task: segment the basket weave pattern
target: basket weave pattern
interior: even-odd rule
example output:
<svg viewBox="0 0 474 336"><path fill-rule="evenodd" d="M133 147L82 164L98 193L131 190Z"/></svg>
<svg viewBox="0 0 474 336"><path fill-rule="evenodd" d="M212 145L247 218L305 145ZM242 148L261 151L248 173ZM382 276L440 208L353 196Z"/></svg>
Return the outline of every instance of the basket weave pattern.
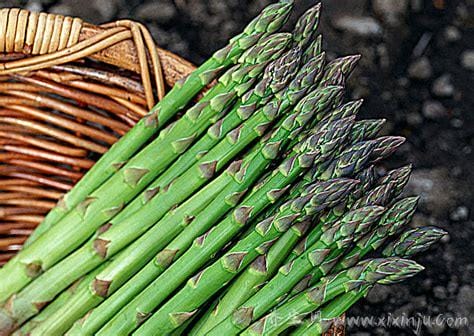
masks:
<svg viewBox="0 0 474 336"><path fill-rule="evenodd" d="M10 259L21 247L24 241L66 191L71 189L100 156L122 135L130 129L165 93L166 89L193 70L194 66L185 60L165 50L156 47L149 32L142 24L127 20L122 20L98 26L85 23L81 19L52 14L30 12L21 8L0 9L0 266ZM344 335L343 324L336 327L328 335Z"/></svg>
<svg viewBox="0 0 474 336"><path fill-rule="evenodd" d="M80 19L51 14L31 12L14 8L0 10L0 265L9 259L64 192L68 191L106 150L153 106L164 94L166 89L195 68L188 62L155 46L150 34L143 25L127 20L96 26L85 23Z"/></svg>

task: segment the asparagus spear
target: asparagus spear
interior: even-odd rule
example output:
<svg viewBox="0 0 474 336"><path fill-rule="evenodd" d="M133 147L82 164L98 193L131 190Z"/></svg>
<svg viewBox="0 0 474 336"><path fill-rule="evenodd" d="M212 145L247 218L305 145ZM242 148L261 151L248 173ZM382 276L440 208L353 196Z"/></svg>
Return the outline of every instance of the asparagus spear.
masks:
<svg viewBox="0 0 474 336"><path fill-rule="evenodd" d="M404 231L402 235L392 242L383 250L382 255L386 257L391 256L396 257L398 256L408 258L425 251L447 234L447 232L439 228L432 226L426 226Z"/></svg>
<svg viewBox="0 0 474 336"><path fill-rule="evenodd" d="M143 261L143 255L153 255L182 230L182 213L189 214L190 212L179 208L174 212L181 215L172 217L175 221L162 222L155 225L156 229L153 229L146 234L146 238L142 237L132 246L139 246L139 250L132 248L134 254ZM75 330L90 331L95 330L106 321L107 317L111 318L116 311L138 293L147 283L139 285L134 281L133 285L122 287L117 294L106 303L91 313L87 319L75 326ZM297 122L303 123L306 119L311 118L312 114L324 108L341 89L337 87L329 87L316 91L311 93L295 107L296 114L301 114L302 118L297 118ZM249 134L251 135L262 130L258 125L268 125L269 119L276 117L279 113L271 112L272 105L268 105L269 111L265 108L242 125L246 126L239 128L240 138L238 143L232 142L226 142L229 151L236 150L239 146L244 147L248 142L239 141ZM108 269L108 273L101 274L98 278L105 279L110 283L120 273L124 272L123 268L127 267L126 274L132 274L138 270L138 261L134 261L129 253L122 263L119 259ZM300 87L293 86L293 90L284 95L285 99L293 99L299 94L304 91L300 86L310 86L311 81L305 79L309 77L314 78L313 72L303 68L302 72L308 76L296 76ZM141 272L141 280L147 278L149 282L158 276L154 261ZM192 232L185 245L167 247L164 251L177 250L184 252L195 236L199 235ZM206 217L205 225L213 225L211 219L223 215L219 212L212 216ZM179 179L185 184L192 180L192 176L183 175ZM121 238L120 233L118 238L111 239L110 230L103 235L107 237L106 241L113 241ZM176 180L173 184L177 191L186 187L182 185ZM291 104L278 103L277 109L287 109ZM217 153L226 153L222 148L217 148ZM260 122L255 124L249 123L255 119ZM219 210L221 207L214 207L213 211ZM84 260L83 256L75 259ZM294 121L289 116L288 121ZM113 285L114 289L119 285ZM194 171L190 173L195 176ZM220 211L229 210L226 208ZM119 284L126 278L118 282ZM69 308L68 313L72 313ZM179 242L182 244L183 239ZM115 271L111 270L115 267Z"/></svg>
<svg viewBox="0 0 474 336"><path fill-rule="evenodd" d="M301 52L300 48L292 48L281 57L269 64L265 69L262 80L251 89L243 95L240 99L224 117L211 126L205 134L194 144L179 157L171 166L143 191L141 195L135 199L126 207L126 211L122 211L109 222L114 224L122 221L140 209L150 201L150 195L156 194L156 191L168 185L193 165L212 148L252 115L257 109L267 102L274 95L286 87L289 80L293 78L298 69ZM308 76L308 81L321 75L321 68L324 62L324 54L319 57L314 59L300 71L300 76Z"/></svg>
<svg viewBox="0 0 474 336"><path fill-rule="evenodd" d="M321 81L322 86L329 84L330 85L334 85L335 78L340 77L339 72L345 77L349 77L359 60L361 56L359 55L350 55L335 59L328 63L326 70Z"/></svg>
<svg viewBox="0 0 474 336"><path fill-rule="evenodd" d="M308 219L293 226L286 232L271 246L269 251L265 254L256 258L235 280L219 299L217 304L210 307L208 311L201 317L189 334L189 336L200 336L204 335L220 322L236 308L257 292L267 279L274 275L278 268L283 262L288 254L308 229L311 223Z"/></svg>
<svg viewBox="0 0 474 336"><path fill-rule="evenodd" d="M201 90L215 79L222 70L238 60L244 51L251 47L261 38L278 30L286 21L293 6L292 1L284 0L267 7L245 27L242 33L230 40L228 45L220 50L193 72L181 83L177 83L170 91L152 110L147 117L140 121L110 149L76 185L72 190L67 193L54 209L50 211L44 220L26 242L26 246L30 244L51 227L60 221L69 211L73 209L114 173L116 164L127 161L158 131Z"/></svg>
<svg viewBox="0 0 474 336"><path fill-rule="evenodd" d="M268 278L273 275L276 270L287 256L291 248L298 242L299 238L306 230L306 225L304 230L291 230L283 235L274 246L271 247L268 254L258 258L247 268L243 274L238 277L226 292L219 300L218 304L213 310L206 313L204 322L198 324L192 331L191 335L203 335L219 323L241 304L251 297ZM308 183L303 180L294 187L290 193L290 198L302 191ZM271 214L277 204L275 204L266 214L264 218ZM312 181L312 173L311 176L307 181Z"/></svg>
<svg viewBox="0 0 474 336"><path fill-rule="evenodd" d="M294 29L292 33L295 37L294 38L294 44L304 48L314 40L313 38L320 21L321 3L317 3L317 4L310 8L304 13L300 17L296 23ZM311 46L312 50L314 46Z"/></svg>
<svg viewBox="0 0 474 336"><path fill-rule="evenodd" d="M42 310L40 314L31 319L13 334L16 335L28 335L35 327L54 314L58 310L77 292L85 288L91 280L93 280L96 275L108 265L105 263L82 278L79 279L63 292Z"/></svg>
<svg viewBox="0 0 474 336"><path fill-rule="evenodd" d="M350 203L350 208L355 209L366 206L374 205L387 206L403 187L406 183L409 175L405 174L406 167L395 170L390 173L391 179L381 179L380 184L365 193L364 196ZM293 252L291 258L294 258L302 253L309 244L311 244L318 239L317 235L311 233L298 245ZM294 293L304 289L307 285L316 283L322 275L320 271L316 269L309 274L307 283L303 282L294 288ZM400 210L398 207L394 209L392 207L383 217L378 225L383 224L393 223L393 218L389 217L394 214L397 215L394 210ZM352 263L345 267L353 266L360 258L359 254L355 256L346 257L335 267L335 271L341 270L340 265L346 263L346 259ZM321 225L329 226L340 218L341 214L336 213L332 213L331 216L324 218ZM365 239L369 236L371 236L378 226L359 240L356 240L356 245L364 246ZM400 215L397 220L404 219L405 224L407 218L411 218L411 216L405 217Z"/></svg>
<svg viewBox="0 0 474 336"><path fill-rule="evenodd" d="M315 286L307 290L252 324L240 335L245 336L257 335L262 336L279 335L290 327L301 323L302 318L339 296L350 291L364 290L371 287L375 284L390 284L402 281L420 272L423 268L413 261L399 258L388 258L384 259L374 259L361 261L355 266L349 269L323 279Z"/></svg>
<svg viewBox="0 0 474 336"><path fill-rule="evenodd" d="M275 305L277 301L281 300L290 290L314 268L320 268L324 273L326 269L331 268L333 261L328 259L332 251L342 249L350 244L352 240L358 236L363 234L369 229L370 225L382 215L384 208L375 206L371 206L352 211L342 218L340 221L330 228L325 228L321 226L316 227L315 230L321 230L321 235L319 240L309 248L299 257L293 261L282 266L277 274L261 289L219 324L206 334L209 335L235 335L250 325L251 322L259 318Z"/></svg>
<svg viewBox="0 0 474 336"><path fill-rule="evenodd" d="M445 231L435 227L428 227L430 226L409 230L404 233L395 241L390 244L382 253L386 257L402 257L404 258L411 257L426 250L440 239L447 234ZM340 314L335 313L325 316L339 316L363 296L367 293L368 289L358 289L333 300L338 302L328 304L334 307L344 308L344 310L339 310ZM297 331L302 332L303 330L307 331L307 335L317 335L316 331L321 332L325 329L323 328L319 330L317 329L323 327L317 323L312 323L309 321L304 321L302 326ZM321 311L322 315L326 308L324 307Z"/></svg>
<svg viewBox="0 0 474 336"><path fill-rule="evenodd" d="M383 136L385 137L380 137L374 140L377 144L372 154L373 162L377 162L382 160L390 156L404 143L406 139L400 136Z"/></svg>
<svg viewBox="0 0 474 336"><path fill-rule="evenodd" d="M322 47L322 35L318 35L312 42L310 42L308 46L303 53L302 58L302 63L304 64L310 60L312 58L317 55L321 53Z"/></svg>
<svg viewBox="0 0 474 336"><path fill-rule="evenodd" d="M385 259L374 259L360 262L358 265L347 271L356 273L361 272L368 272L364 268L373 265L381 264L379 269L373 274L369 274L369 279L359 279L342 284L347 292L331 300L316 313L313 321L305 320L301 326L290 335L323 335L327 330L331 324L332 320L340 316L362 297L366 295L375 283L388 285L402 281L417 274L425 268L411 260L396 258L387 258ZM341 274L345 274L344 270ZM339 274L336 279L340 276Z"/></svg>
<svg viewBox="0 0 474 336"><path fill-rule="evenodd" d="M354 125L349 143L353 144L361 141L373 139L380 131L386 121L385 119L367 119L363 120L357 121Z"/></svg>
<svg viewBox="0 0 474 336"><path fill-rule="evenodd" d="M232 132L200 159L189 169L176 178L166 192L156 193L156 189L160 184L153 186L150 190L155 190L155 197L148 196L148 203L141 208L131 216L125 218L121 222L117 222L105 232L101 233L78 250L42 275L34 282L19 293L15 299L25 304L30 301L30 313L25 313L26 308L16 308L23 313L21 320L27 318L37 310L35 302L48 302L67 285L89 270L100 264L104 259L109 257L127 245L163 216L173 204L177 204L214 175L214 173L222 169L227 162L256 138L261 135L264 130L278 114L271 111L261 110L245 123ZM302 72L308 77L315 78L314 72L317 70L304 68ZM155 250L150 249L149 254L155 253L160 245L155 243ZM330 96L332 88L323 91ZM164 227L161 232L164 240L166 236ZM70 272L64 272L64 269L70 269ZM176 224L173 228L180 228ZM295 55L291 52L288 56ZM201 198L203 202L207 199ZM129 232L125 236L124 232ZM141 265L136 263L136 267Z"/></svg>
<svg viewBox="0 0 474 336"><path fill-rule="evenodd" d="M376 183L377 175L374 165L370 165L355 175L355 179L359 181L359 183L356 187L351 193L348 198L347 204L353 204L356 200L360 198L370 190L374 185ZM328 216L331 217L331 214Z"/></svg>
<svg viewBox="0 0 474 336"><path fill-rule="evenodd" d="M345 255L343 259L334 267L333 272L337 272L341 270L352 266L370 252L375 250L385 242L387 238L392 236L399 232L400 228L406 225L411 219L415 211L418 200L418 197L407 197L396 202L389 208L375 228L361 239L357 241L355 247Z"/></svg>
<svg viewBox="0 0 474 336"><path fill-rule="evenodd" d="M155 177L166 168L168 164L189 146L190 142L210 125L212 118L222 111L237 94L239 86L249 84L263 69L264 63L268 58L277 57L289 41L289 34L279 34L271 36L243 55L245 61L251 62L228 72L221 78L220 83L213 87L207 94L212 97L214 92L224 91L208 101L204 98L176 122L166 129L160 132L160 136L134 157L111 178L95 191L88 198L62 219L61 224L55 226L27 248L21 252L0 270L0 302L29 283L43 271L49 268L66 255L75 249L100 226L114 215ZM159 159L151 161L150 157Z"/></svg>
<svg viewBox="0 0 474 336"><path fill-rule="evenodd" d="M172 263L170 267L118 314L101 330L99 334L130 332L142 321L148 317L150 312L165 299L178 286L196 271L252 218L272 202L273 202L288 188L288 184L294 180L315 161L319 162L331 156L331 151L327 148L332 148L334 143L339 143L345 139L345 134L352 124L352 120L342 120L322 131L312 134L293 150L289 157L265 179L255 187L253 192L242 201L240 205L219 224L219 230L211 230L196 240L183 256ZM285 123L275 132L278 136L278 143L288 141L288 134L292 133L295 127L300 128L295 118L288 118L289 123ZM252 176L253 172L247 168L240 178L246 179ZM221 199L225 197L228 191L224 190ZM205 211L199 215L206 216Z"/></svg>
<svg viewBox="0 0 474 336"><path fill-rule="evenodd" d="M346 179L340 179L326 182L320 182L307 187L300 196L287 202L280 207L276 214L258 223L250 234L239 241L218 260L190 279L183 288L168 301L149 319L145 323L136 333L149 334L152 330L156 333L165 334L175 329L193 315L208 298L215 293L239 273L259 255L263 253L291 226L307 217L312 216L326 208L337 204L353 185L355 181ZM218 231L220 226L215 226L213 230Z"/></svg>
<svg viewBox="0 0 474 336"><path fill-rule="evenodd" d="M380 178L378 184L386 184L394 180L396 184L395 186L394 197L398 197L402 192L410 177L412 169L412 165L407 165L400 168L394 169L386 173L386 175Z"/></svg>
<svg viewBox="0 0 474 336"><path fill-rule="evenodd" d="M335 320L339 317L358 301L367 295L369 288L364 290L348 292L339 296L324 306L317 312L312 315L311 319L307 319L294 331L289 335L294 336L322 336L327 332Z"/></svg>

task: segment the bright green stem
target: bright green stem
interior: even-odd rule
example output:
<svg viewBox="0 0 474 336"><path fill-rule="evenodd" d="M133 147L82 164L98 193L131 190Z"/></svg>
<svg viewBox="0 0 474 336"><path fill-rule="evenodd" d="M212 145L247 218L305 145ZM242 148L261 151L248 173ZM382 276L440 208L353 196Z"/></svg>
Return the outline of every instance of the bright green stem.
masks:
<svg viewBox="0 0 474 336"><path fill-rule="evenodd" d="M78 280L66 290L63 292L43 309L40 314L31 319L26 323L22 327L16 331L14 335L27 335L37 326L61 309L75 293L82 290L86 288L90 281L92 281L97 274L106 267L108 263L105 263L82 278Z"/></svg>
<svg viewBox="0 0 474 336"><path fill-rule="evenodd" d="M325 230L318 241L304 252L300 257L289 263L281 267L278 273L261 289L253 296L244 303L229 316L210 331L206 335L235 335L250 325L250 323L261 317L279 301L281 301L292 289L300 281L314 268L319 268L325 273L332 268L334 261L327 258L333 250L345 248L351 243L355 236L362 234L369 229L371 224L380 217L384 209L380 207L367 207L350 213L333 226Z"/></svg>
<svg viewBox="0 0 474 336"><path fill-rule="evenodd" d="M138 324L178 286L190 276L220 248L224 240L235 235L250 218L255 216L285 191L287 186L304 170L312 164L316 156L320 159L330 156L332 152L325 149L345 139L345 133L352 123L347 121L336 123L330 129L312 134L298 146L294 148L292 154L270 175L256 187L252 193L242 202L240 206L225 218L220 227L219 244L202 244L210 235L214 236L219 232L214 229L197 239L185 255L172 263L170 267L127 306L110 322L99 333L106 334L126 333L136 328ZM262 143L262 151L258 151L255 163L262 161L257 158L263 154L263 160L274 159L282 146L288 140L288 136L294 129L299 127L296 118L288 117L286 122L271 136L270 140ZM252 177L264 167L259 162L258 167L244 162L234 181L240 184L251 179L245 188L249 187L255 181ZM235 186L229 185L230 190L224 190L222 196L216 199L226 199L229 195L229 191L234 194ZM192 265L187 264L190 256L192 260ZM201 217L208 217L203 210ZM200 216L195 217L194 225ZM185 263L187 268L182 268Z"/></svg>
<svg viewBox="0 0 474 336"><path fill-rule="evenodd" d="M324 304L329 302L338 296L346 292L358 290L364 290L367 286L371 286L376 283L383 284L390 284L402 281L413 276L424 268L413 261L399 258L389 258L383 259L379 259L372 259L361 262L349 269L323 279L315 286L294 297L283 305L277 308L254 323L241 333L242 336L263 336L278 335L290 327L299 324L302 318L314 311Z"/></svg>
<svg viewBox="0 0 474 336"><path fill-rule="evenodd" d="M72 190L67 193L54 209L50 211L44 220L31 236L25 245L29 245L45 232L58 223L69 211L73 209L113 174L117 171L114 166L118 163L124 162L131 158L136 152L180 110L192 100L194 96L213 80L225 68L238 60L241 55L261 38L276 31L286 22L292 7L292 3L288 1L282 1L266 8L253 20L247 26L242 33L232 39L227 46L214 53L212 57L195 70L182 83L177 83L153 109L149 115L156 120L149 124L149 118L142 119L105 154L101 158L76 185Z"/></svg>
<svg viewBox="0 0 474 336"><path fill-rule="evenodd" d="M191 109L178 121L160 133L160 136L132 159L112 177L63 218L60 224L53 227L27 248L21 252L0 270L0 302L19 290L76 248L99 227L121 210L123 206L148 184L153 179L167 167L170 162L186 149L196 136L203 132L212 121L212 116L221 111L234 97L236 92L232 91L235 82L231 82L231 87L220 83L207 93L213 97L213 92L231 90L216 96L207 103L201 102Z"/></svg>
<svg viewBox="0 0 474 336"><path fill-rule="evenodd" d="M135 180L138 174L140 181L146 178L134 168L125 168L135 164L141 160L149 165L150 161L143 153L148 153L147 149L157 152L152 157L158 157L161 153L163 168L167 152L176 156L181 152L185 150L190 142L189 133L194 132L191 139L200 134L211 122L210 118L224 108L230 101L228 97L234 97L236 93L235 87L259 75L263 67L250 65L235 70L229 74L228 82L222 79L211 91L220 85L230 91L226 93L224 100L220 94L206 103L199 103L174 124L163 131L157 139L116 174L115 178L110 179L107 183L94 193L95 197L87 207L83 216L81 226L70 230L78 233L75 237L70 236L71 240L75 242L79 241L80 234L84 234L96 224L100 224L121 210L121 206L112 208L108 210L98 210L102 206L106 206L117 200L112 197L105 198L106 192L110 195L117 195L116 191L109 190L116 182L120 182L120 178ZM106 257L110 257L124 246L144 232L173 206L186 198L195 190L214 175L215 171L222 167L217 165L227 162L236 155L235 151L228 152L217 146L205 158L210 160L201 159L194 170L190 169L172 184L165 191L161 192L137 212L118 225L113 226L94 240L91 247L84 252L96 259L97 264L87 263L88 258L82 260L81 265L72 264L77 272L76 278L92 269ZM54 275L53 271L42 276L43 282L37 280L33 285L34 289L27 289L14 299L16 301L6 310L6 314L17 325L38 312L37 302L48 302L56 293L62 289L54 284L68 285ZM276 57L289 40L287 35L272 35L262 45L261 49L264 51L271 46L272 54L266 57ZM45 262L52 263L56 258L60 258L61 251L69 251L69 247L55 248L55 255L49 254L43 256L41 265L45 268ZM55 268L57 272L70 279L69 283L75 280L73 272L65 274L62 270L65 263L70 262L72 258L68 258ZM43 237L45 238L61 227L56 226ZM80 253L76 251L72 257L79 258ZM118 197L122 199L126 193L122 191ZM70 226L76 222L72 221L64 224ZM45 290L44 286L49 286L51 291ZM150 171L146 169L145 175L150 175ZM34 246L41 246L33 244L30 248L30 253ZM199 104L198 113L194 110ZM236 151L243 147L235 146ZM180 139L174 142L170 140L176 138ZM143 220L137 220L141 215ZM258 57L265 59L262 54ZM134 170L131 176L130 169ZM79 212L70 214L79 215ZM54 280L50 282L47 277ZM161 211L157 211L157 205Z"/></svg>
<svg viewBox="0 0 474 336"><path fill-rule="evenodd" d="M305 189L301 195L287 202L280 207L276 214L258 223L250 234L236 243L225 255L187 282L185 286L158 310L137 332L146 334L151 330L160 333L168 333L184 323L180 317L184 316L182 312L187 312L186 317L193 312L197 311L207 300L209 296L213 295L235 277L256 258L263 253L296 221L300 221L307 217L312 216L326 208L338 203L353 186L355 181L342 179L312 185ZM206 242L212 242L212 233L206 238ZM219 231L221 227L217 226L212 230Z"/></svg>
<svg viewBox="0 0 474 336"><path fill-rule="evenodd" d="M353 291L340 295L342 296L337 297L326 305L321 308L322 309L313 315L315 315L312 320L308 319L303 322L296 330L291 333L291 336L321 336L329 330L335 319L339 317L357 302L367 294L370 288L358 291Z"/></svg>
<svg viewBox="0 0 474 336"><path fill-rule="evenodd" d="M309 225L303 225L291 229L284 233L282 237L278 239L266 254L260 256L242 272L220 299L216 307L209 310L202 319L206 320L198 323L195 328L191 331L190 336L203 336L226 317L231 314L233 310L239 306L258 291L258 290L270 277L274 275L278 268L283 262L290 251L296 244L307 229Z"/></svg>

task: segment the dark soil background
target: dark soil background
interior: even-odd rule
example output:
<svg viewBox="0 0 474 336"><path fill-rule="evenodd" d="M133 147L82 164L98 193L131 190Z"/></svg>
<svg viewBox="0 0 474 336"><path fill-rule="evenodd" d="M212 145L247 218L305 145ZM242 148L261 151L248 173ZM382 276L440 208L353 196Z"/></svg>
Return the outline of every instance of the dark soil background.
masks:
<svg viewBox="0 0 474 336"><path fill-rule="evenodd" d="M412 280L396 286L375 288L368 297L350 311L349 316L417 316L468 317L471 323L454 326L447 320L422 326L419 335L474 335L474 268L473 253L474 225L473 221L474 179L473 159L474 111L474 0L323 0L323 21L321 29L325 48L331 57L353 53L362 53L363 57L350 82L350 91L353 98L366 98L361 117L382 117L388 120L385 132L407 136L407 142L386 165L391 167L413 162L414 170L407 192L421 195L421 204L412 226L431 224L440 226L449 232L449 236L435 249L417 258L428 269ZM130 0L69 0L51 1L32 0L28 1L1 1L2 6L19 6L33 10L41 10L82 17L89 22L98 23L126 17L145 22L160 45L198 64L240 30L270 0L158 0L154 1ZM349 335L413 335L411 328L349 326ZM301 13L312 4L313 0L296 0L297 13Z"/></svg>

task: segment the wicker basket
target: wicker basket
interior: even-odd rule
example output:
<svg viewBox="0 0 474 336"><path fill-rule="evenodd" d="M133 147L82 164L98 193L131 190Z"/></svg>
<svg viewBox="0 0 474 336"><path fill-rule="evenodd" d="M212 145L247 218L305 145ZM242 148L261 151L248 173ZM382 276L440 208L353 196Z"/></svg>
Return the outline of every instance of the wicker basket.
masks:
<svg viewBox="0 0 474 336"><path fill-rule="evenodd" d="M52 14L36 13L16 8L0 9L0 266L18 251L28 236L61 196L73 186L105 151L155 104L175 82L193 70L194 66L185 60L165 50L156 47L150 34L142 24L127 20L122 20L98 26L85 23L81 19ZM340 326L334 329L334 335L343 335L344 331Z"/></svg>

